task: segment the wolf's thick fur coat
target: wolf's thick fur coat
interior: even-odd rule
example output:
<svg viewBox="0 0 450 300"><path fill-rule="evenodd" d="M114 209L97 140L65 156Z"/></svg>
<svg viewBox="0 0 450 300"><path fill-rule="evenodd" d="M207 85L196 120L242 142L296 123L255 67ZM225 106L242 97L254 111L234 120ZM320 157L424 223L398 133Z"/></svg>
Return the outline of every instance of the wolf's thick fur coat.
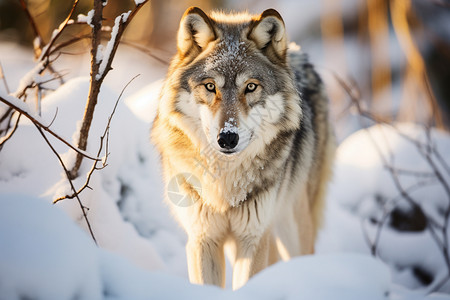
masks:
<svg viewBox="0 0 450 300"><path fill-rule="evenodd" d="M335 147L332 131L328 119L328 102L321 80L304 54L297 50L289 50L284 23L279 13L270 8L260 15L212 13L208 15L198 8L188 8L181 21L178 36L178 52L171 63L159 102L158 113L152 128L152 139L160 153L166 184L176 177L180 185L180 193L193 201L189 206L180 206L171 201L165 192L173 214L188 234L187 253L189 276L192 283L225 285L225 244L233 266L233 289L239 288L253 275L276 261L298 255L313 253L316 234L320 225L327 182L330 176ZM224 131L239 140L236 146L224 147L216 139Z"/></svg>

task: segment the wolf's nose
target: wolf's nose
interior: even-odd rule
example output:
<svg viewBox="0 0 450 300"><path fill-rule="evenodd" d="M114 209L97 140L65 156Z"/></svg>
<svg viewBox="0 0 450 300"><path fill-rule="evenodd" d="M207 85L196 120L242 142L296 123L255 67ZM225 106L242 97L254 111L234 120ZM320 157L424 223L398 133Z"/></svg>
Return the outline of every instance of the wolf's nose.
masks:
<svg viewBox="0 0 450 300"><path fill-rule="evenodd" d="M231 132L221 132L218 136L218 143L221 148L229 150L235 148L237 145L239 140L239 136L237 133Z"/></svg>

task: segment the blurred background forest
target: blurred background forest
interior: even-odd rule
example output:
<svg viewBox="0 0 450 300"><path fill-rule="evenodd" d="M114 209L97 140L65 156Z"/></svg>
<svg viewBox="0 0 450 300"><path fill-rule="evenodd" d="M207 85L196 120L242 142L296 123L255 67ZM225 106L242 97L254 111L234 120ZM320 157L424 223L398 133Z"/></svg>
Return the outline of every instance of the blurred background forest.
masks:
<svg viewBox="0 0 450 300"><path fill-rule="evenodd" d="M205 10L246 11L257 15L269 7L278 10L284 19L290 40L301 46L324 79L331 101L334 126L342 151L336 162L336 175L329 194L327 221L329 225L319 246L323 253L348 250L377 255L393 267L393 282L414 289L427 287L426 293L437 291L450 292L450 256L448 252L450 236L450 162L448 133L442 134L435 144L421 127L408 124L387 127L392 131L381 131L376 141L365 139L358 133L344 141L353 132L377 122L411 122L446 130L450 129L450 0L179 0L152 0L140 7L126 29L102 89L103 107L96 110L97 129L110 110L105 108L137 74L141 74L129 87L123 97L126 107L115 128L111 130L113 147L111 167L97 173L99 185L92 193L86 190L82 200L92 207L90 218L102 247L113 250L150 269L148 261L164 261L172 272L183 276L187 274L184 250L185 236L179 233L161 204L163 185L157 164L149 146L148 130L156 109L157 96L172 55L176 52L176 34L181 16L189 6L197 6ZM69 24L63 24L76 0L0 0L0 92L18 97L39 113L40 98L44 104L43 117L53 118L50 124L67 135L74 137L75 125L81 117L88 86L90 68L91 28L86 22L86 16L93 6L93 0L79 0ZM27 122L21 122L22 135L17 134L2 148L2 139L10 128L1 125L17 118L3 118L2 113L8 106L0 105L0 197L7 193L27 193L39 198L59 197L60 166ZM137 0L109 0L103 12L102 45L107 48L115 18L122 13L135 9ZM80 208L61 202L61 206L81 223ZM46 53L45 49L53 49L47 57L51 62L44 72L38 72ZM395 128L410 128L411 138ZM64 143L56 148L61 154L69 150ZM377 146L386 145L385 161ZM23 87L30 83L27 93L19 93ZM387 238L380 241L382 228ZM129 223L133 224L134 235L130 233ZM361 118L362 112L368 112L368 118ZM435 231L442 235L442 241L437 238ZM61 34L55 30L62 24ZM439 138L438 134L433 129L433 137ZM104 213L119 210L120 214ZM94 133L91 138L101 136Z"/></svg>
<svg viewBox="0 0 450 300"><path fill-rule="evenodd" d="M179 20L186 8L195 5L206 11L217 9L228 11L246 10L257 15L270 6L277 9L283 17L291 40L300 45L308 54L324 78L332 100L334 117L338 125L338 137L342 139L357 128L356 119L352 119L351 103L346 92L333 76L337 75L358 90L358 94L365 107L380 119L388 121L411 121L443 128L450 128L450 0L323 0L319 1L267 0L260 1L238 0L154 0L142 8L125 33L122 43L150 55L149 59L153 63L166 65L176 50L175 37ZM72 1L46 0L24 0L36 24L33 29L20 0L0 0L0 43L11 42L27 47L32 47L36 30L46 43L50 39L52 32L64 19L72 6ZM105 24L112 25L114 17L134 6L133 1L111 1L104 11ZM87 54L91 42L86 38L75 44L70 54L82 53ZM70 39L72 35L91 32L89 26L70 27L61 38ZM74 15L87 13L92 7L92 0L80 0Z"/></svg>

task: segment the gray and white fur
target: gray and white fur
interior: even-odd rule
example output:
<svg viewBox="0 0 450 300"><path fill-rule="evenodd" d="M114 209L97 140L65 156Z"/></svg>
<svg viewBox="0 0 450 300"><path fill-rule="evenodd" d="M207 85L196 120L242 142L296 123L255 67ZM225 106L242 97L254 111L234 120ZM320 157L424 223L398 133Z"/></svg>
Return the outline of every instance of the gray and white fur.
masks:
<svg viewBox="0 0 450 300"><path fill-rule="evenodd" d="M191 206L178 206L166 196L174 216L187 232L188 242L186 247L190 280L194 283L225 286L225 247L233 265L233 290L241 287L250 277L276 261L298 255L313 253L316 234L320 225L327 182L330 176L335 146L328 115L328 101L320 78L304 54L297 50L289 50L284 22L278 12L272 9L264 11L261 15L212 13L208 15L198 8L189 8L181 19L178 35L178 52L171 63L159 102L158 113L152 128L152 139L160 153L165 183L177 178L180 185L180 192L193 201Z"/></svg>

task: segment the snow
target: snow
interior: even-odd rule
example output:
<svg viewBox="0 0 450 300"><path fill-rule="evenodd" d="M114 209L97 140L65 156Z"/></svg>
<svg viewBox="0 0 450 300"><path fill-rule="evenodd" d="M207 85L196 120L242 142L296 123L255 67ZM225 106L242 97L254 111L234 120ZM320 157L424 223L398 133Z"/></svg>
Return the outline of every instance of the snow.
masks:
<svg viewBox="0 0 450 300"><path fill-rule="evenodd" d="M333 182L330 187L325 229L321 232L317 247L319 253L332 253L336 251L354 251L368 254L370 250L366 238L374 241L379 226L371 220L380 220L384 212L400 208L404 211L410 210L410 204L399 196L399 192L393 183L391 175L385 167L378 151L399 170L410 170L424 174L433 172L425 158L411 140L417 141L423 145L429 143L423 128L412 124L397 124L396 128L389 125L378 125L365 130L360 130L349 137L339 146ZM390 265L393 282L399 285L413 289L422 295L430 293L447 274L446 265L440 249L428 230L420 230L403 232L396 228L391 216L383 227L377 247L377 256ZM442 185L426 176L413 176L407 173L398 173L399 181L410 194L413 200L420 205L429 218L433 219L438 223L443 224L443 217L441 213L448 205L448 197ZM450 139L447 133L436 130L431 130L431 139L437 152L442 154L446 162L450 164L450 158L447 154L450 148ZM426 287L414 273L418 270L423 271L431 277L431 283ZM450 182L450 176L441 166L437 169L443 174L446 182ZM439 290L449 292L448 282ZM436 156L431 157L436 161Z"/></svg>
<svg viewBox="0 0 450 300"><path fill-rule="evenodd" d="M38 49L41 45L42 43L42 39L39 37L35 37L33 40L33 45L34 49Z"/></svg>
<svg viewBox="0 0 450 300"><path fill-rule="evenodd" d="M207 57L204 67L205 74L211 70L217 70L222 71L226 73L226 69L232 68L235 72L238 67L245 63L246 51L246 46L244 42L231 38L221 41L216 47L217 51L216 51L214 56ZM233 61L232 65L229 61Z"/></svg>
<svg viewBox="0 0 450 300"><path fill-rule="evenodd" d="M365 255L345 254L335 254L331 255L325 255L307 256L276 264L275 266L258 274L246 285L240 291L245 292L250 291L255 295L252 299L363 299L386 299L389 289L390 276L387 268L378 261Z"/></svg>
<svg viewBox="0 0 450 300"><path fill-rule="evenodd" d="M148 85L140 90L134 94L128 97L124 100L132 112L141 120L147 123L151 123L155 118L158 104L158 98L160 94L164 81L163 79L159 79Z"/></svg>
<svg viewBox="0 0 450 300"><path fill-rule="evenodd" d="M127 22L128 18L131 13L131 10L127 11L129 12L123 13L121 14L122 18L122 23L123 23Z"/></svg>
<svg viewBox="0 0 450 300"><path fill-rule="evenodd" d="M137 6L142 4L147 0L134 0L134 1L136 5Z"/></svg>
<svg viewBox="0 0 450 300"><path fill-rule="evenodd" d="M117 35L119 30L119 28L122 24L126 22L131 12L132 11L127 11L129 12L123 13L115 18L114 26L113 27L111 31L111 36L104 50L99 46L98 50L102 54L98 54L96 58L98 64L100 59L101 60L98 74L96 74L96 80L100 80L100 78L102 78L106 68L106 66L110 58L111 53L116 42Z"/></svg>
<svg viewBox="0 0 450 300"><path fill-rule="evenodd" d="M32 119L44 129L47 128L53 124L57 114L58 110L56 108L56 114L53 118L51 115L47 115L47 118L43 118L38 114L36 114L35 109L29 105L29 103L23 101L0 90L0 96L9 104L14 106L27 116ZM77 149L75 146L71 145L71 147L76 149L79 152L90 158L94 158L97 156L92 155L87 152L83 150ZM59 137L67 141L69 141L59 134L52 129L52 134L55 138ZM4 138L2 137L0 141ZM22 80L21 83L22 85Z"/></svg>
<svg viewBox="0 0 450 300"><path fill-rule="evenodd" d="M357 132L343 141L338 150L333 180L328 195L324 228L320 232L315 255L300 257L273 265L255 276L242 288L235 292L210 286L191 285L188 280L185 252L186 236L175 223L163 201L163 182L157 153L149 141L149 129L154 118L162 80L152 81L161 75L141 58L135 61L132 52L119 53L115 61L118 72L111 72L101 89L88 144L88 153L97 153L101 135L122 87L140 65L149 72L132 83L120 103L111 125L108 164L104 170L94 172L90 187L81 194L81 200L88 209L88 217L98 243L97 247L89 235L78 203L74 200L64 200L54 205L49 205L55 198L71 192L58 161L31 123L23 117L17 131L0 152L0 299L147 299L151 298L278 299L449 299L450 282L435 290L446 270L442 255L428 231L403 232L394 228L389 218L383 227L376 257L371 256L367 238L373 241L378 227L371 221L378 219L396 204L405 209L410 207L401 199L373 143L377 143L389 162L399 168L430 173L430 168L417 148L397 132L426 143L423 128L410 124L397 124L398 130L388 126L376 126ZM85 63L70 67L73 78L45 97L42 103L42 122L48 125L59 108L51 128L74 145L89 87L88 71L77 71L89 65ZM0 54L10 86L17 87L28 70L33 70L32 53L0 44ZM443 187L434 181L413 190L411 194L430 216L442 221L441 211L448 203ZM431 135L434 144L449 165L450 138L447 134L433 129ZM75 156L67 147L47 134L66 163L70 166ZM399 180L406 187L413 186L427 178L402 175ZM428 286L420 281L414 273L418 270L428 273L432 281ZM86 175L93 163L85 159L80 172ZM103 52L102 63L107 60L112 36ZM9 101L18 101L0 89L0 95ZM73 183L79 188L85 181L82 176ZM19 105L28 110L27 103L20 101ZM448 173L440 169L448 182ZM105 151L100 156L105 160Z"/></svg>
<svg viewBox="0 0 450 300"><path fill-rule="evenodd" d="M42 49L40 57L39 56L38 61L45 61L44 56L44 55L47 51L49 46L51 46L51 44L50 42L46 44ZM54 40L59 33L61 28L57 29L54 29L51 36L50 41ZM60 28L64 23L64 22L60 24Z"/></svg>
<svg viewBox="0 0 450 300"><path fill-rule="evenodd" d="M411 275L389 270L382 260L371 257L360 226L361 220L350 207L356 206L384 183L377 185L373 175L383 171L364 130L347 139L339 148L334 182L330 191L325 228L321 232L316 255L296 258L288 262L281 262L259 273L237 292L211 287L202 287L188 284L184 249L185 237L174 223L162 201L162 185L157 156L148 141L149 122L155 114L155 103L161 84L160 80L120 102L111 126L109 166L93 175L92 190L86 190L81 196L84 205L88 207L88 216L100 248L95 247L88 234L76 201L65 200L53 206L46 204L67 190L67 184L55 159L30 124L22 123L15 136L0 153L0 200L4 209L0 212L0 239L5 246L0 248L0 280L6 299L13 299L32 294L38 299L71 299L76 296L82 299L128 299L193 297L227 299L408 299L404 295L421 296L392 283L391 279L403 284L411 282ZM72 79L43 100L43 116L52 115L56 106L60 109L52 127L68 137L75 132L83 111L82 99L86 99L89 83L86 77ZM401 236L389 230L380 249L386 248L384 255L404 266L421 261L436 271L442 262L425 234ZM104 85L100 96L88 149L93 152L98 146L98 140L117 97L115 92ZM413 161L420 168L419 160L400 138L395 139L395 133L384 127L370 129L378 140L387 138L395 154L409 153L402 163ZM432 132L440 150L450 148L448 136L440 132ZM410 125L399 126L406 133L420 135L420 129ZM450 299L440 295L428 299ZM67 151L65 146L57 145L61 152ZM82 169L86 172L90 164L84 163ZM64 158L70 160L71 153L65 153ZM83 181L78 180L74 182L78 187ZM354 179L361 183L355 188ZM401 247L402 251L395 251L396 247ZM40 176L44 169L46 176Z"/></svg>
<svg viewBox="0 0 450 300"><path fill-rule="evenodd" d="M79 299L178 299L182 297L186 299L271 299L283 297L283 299L335 299L336 292L348 299L384 299L389 287L389 271L378 260L362 255L328 255L297 258L288 263L281 263L258 274L245 286L235 293L212 286L203 287L189 284L187 279L163 273L145 270L115 254L95 246L91 239L60 209L35 198L27 196L3 194L1 198L3 208L0 212L0 239L2 243L0 250L0 299Z"/></svg>
<svg viewBox="0 0 450 300"><path fill-rule="evenodd" d="M33 116L34 115L34 111L32 109L27 103L22 101L19 99L0 90L0 97L7 101L9 103L13 105L24 112L28 114ZM39 120L39 116L36 116L38 120Z"/></svg>
<svg viewBox="0 0 450 300"><path fill-rule="evenodd" d="M2 243L0 250L0 299L72 299L76 295L81 299L99 299L101 295L101 284L98 267L97 249L91 239L59 209L41 201L24 196L3 194L1 198L2 206L0 213L0 239Z"/></svg>
<svg viewBox="0 0 450 300"><path fill-rule="evenodd" d="M238 132L238 128L235 125L236 123L234 119L232 118L229 119L229 120L224 123L224 127L222 129L221 127L220 133L226 133L230 132L232 133L236 133Z"/></svg>
<svg viewBox="0 0 450 300"><path fill-rule="evenodd" d="M94 15L94 9L93 9L89 11L87 15L79 14L77 17L77 22L81 23L85 23L92 27L93 27L92 20L92 19Z"/></svg>
<svg viewBox="0 0 450 300"><path fill-rule="evenodd" d="M26 87L29 87L35 80L37 83L40 82L39 76L40 78L40 74L43 70L45 63L45 61L41 61L32 69L24 76L22 78L16 91L14 95L18 96L19 95L24 91Z"/></svg>
<svg viewBox="0 0 450 300"><path fill-rule="evenodd" d="M100 65L103 60L103 56L104 46L101 44L99 44L97 48L96 59L96 63Z"/></svg>

